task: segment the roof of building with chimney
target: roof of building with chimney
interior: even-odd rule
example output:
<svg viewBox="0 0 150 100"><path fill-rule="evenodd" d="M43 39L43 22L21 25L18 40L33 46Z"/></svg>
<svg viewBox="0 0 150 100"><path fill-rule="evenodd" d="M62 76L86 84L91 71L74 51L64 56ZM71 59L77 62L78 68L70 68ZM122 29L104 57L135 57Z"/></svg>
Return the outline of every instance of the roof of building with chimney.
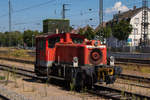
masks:
<svg viewBox="0 0 150 100"><path fill-rule="evenodd" d="M131 9L125 12L120 12L119 10L118 14L115 14L113 18L114 19L112 19L105 23L105 26L104 24L103 22L103 28L104 27L111 23L115 21L120 21L124 19L129 19L129 20L134 16L141 11L142 11L142 7L138 8L137 9L135 5L133 8L134 9ZM95 30L98 31L102 26L102 25L98 25L100 26L97 26ZM150 9L148 9L149 10L150 12Z"/></svg>
<svg viewBox="0 0 150 100"><path fill-rule="evenodd" d="M127 18L131 18L135 15L142 10L142 6L141 8L136 8L136 7L135 5L131 11L131 9L127 11L122 13L118 12L119 13L114 15L114 19L117 18L122 19ZM150 9L149 8L149 10L150 10Z"/></svg>

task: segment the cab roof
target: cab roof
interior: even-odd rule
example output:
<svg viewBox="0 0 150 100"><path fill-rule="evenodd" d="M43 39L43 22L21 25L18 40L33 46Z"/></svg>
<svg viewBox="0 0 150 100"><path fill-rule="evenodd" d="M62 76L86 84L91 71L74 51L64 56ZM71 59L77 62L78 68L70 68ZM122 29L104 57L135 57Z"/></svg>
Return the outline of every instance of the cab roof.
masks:
<svg viewBox="0 0 150 100"><path fill-rule="evenodd" d="M68 33L59 33L60 34L50 34L52 35L45 34L37 36L35 37L38 38L46 38L59 37L63 37L66 36L64 35ZM77 37L84 39L85 37L81 35L72 33L70 33L69 32L70 36Z"/></svg>

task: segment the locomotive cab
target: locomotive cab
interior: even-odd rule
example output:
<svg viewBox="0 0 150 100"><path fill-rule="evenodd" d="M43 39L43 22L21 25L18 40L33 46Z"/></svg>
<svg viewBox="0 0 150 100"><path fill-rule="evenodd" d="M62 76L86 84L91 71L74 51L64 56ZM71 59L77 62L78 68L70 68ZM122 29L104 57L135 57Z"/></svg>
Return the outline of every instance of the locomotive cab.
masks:
<svg viewBox="0 0 150 100"><path fill-rule="evenodd" d="M101 44L100 41L96 40L88 40L82 36L77 34L65 33L63 34L57 34L40 36L36 38L36 58L35 71L38 76L44 76L52 78L55 78L67 81L68 82L73 82L77 88L80 88L84 86L91 88L92 85L98 82L104 82L108 84L113 83L114 83L116 75L120 74L121 72L121 68L119 67L107 65L107 50L106 46Z"/></svg>

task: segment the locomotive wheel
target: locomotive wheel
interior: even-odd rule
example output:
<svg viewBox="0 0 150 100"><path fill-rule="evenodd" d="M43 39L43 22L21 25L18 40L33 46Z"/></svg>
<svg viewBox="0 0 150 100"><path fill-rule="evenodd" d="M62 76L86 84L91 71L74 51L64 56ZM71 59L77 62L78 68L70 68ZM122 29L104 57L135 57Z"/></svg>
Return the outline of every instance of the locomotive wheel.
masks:
<svg viewBox="0 0 150 100"><path fill-rule="evenodd" d="M82 72L78 72L75 78L74 85L75 83L75 90L79 92L82 90L87 89L92 89L93 81L91 77L87 75L86 74L84 71Z"/></svg>
<svg viewBox="0 0 150 100"><path fill-rule="evenodd" d="M92 78L89 76L86 77L86 83L85 81L86 87L88 90L92 89L92 84L93 86L92 82Z"/></svg>
<svg viewBox="0 0 150 100"><path fill-rule="evenodd" d="M82 72L78 72L76 75L74 82L75 88L76 91L78 92L82 91L80 90L84 88L84 80L83 82L84 76Z"/></svg>

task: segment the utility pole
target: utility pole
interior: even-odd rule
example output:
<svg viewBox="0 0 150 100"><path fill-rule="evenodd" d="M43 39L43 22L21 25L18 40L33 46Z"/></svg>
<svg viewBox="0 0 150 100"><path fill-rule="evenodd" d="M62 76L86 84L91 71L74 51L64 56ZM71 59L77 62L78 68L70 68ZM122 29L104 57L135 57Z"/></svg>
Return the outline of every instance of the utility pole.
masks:
<svg viewBox="0 0 150 100"><path fill-rule="evenodd" d="M104 0L99 0L99 25L101 25L101 23L103 27L103 1Z"/></svg>
<svg viewBox="0 0 150 100"><path fill-rule="evenodd" d="M32 36L32 48L33 50L33 46L34 38L33 40L34 36L34 33Z"/></svg>
<svg viewBox="0 0 150 100"><path fill-rule="evenodd" d="M9 40L9 46L11 46L11 40L10 42L11 38L10 40L11 36L10 37L11 32L11 0L8 1L9 7L9 38L8 36Z"/></svg>
<svg viewBox="0 0 150 100"><path fill-rule="evenodd" d="M141 37L140 42L142 46L146 46L148 42L148 37L147 39L148 35L148 24L149 26L148 19L148 0L142 0L142 17L141 30Z"/></svg>
<svg viewBox="0 0 150 100"><path fill-rule="evenodd" d="M102 28L101 32L99 34L100 39L103 43L104 45L105 40L102 36L103 32L104 32L103 27L103 0L99 0L99 27Z"/></svg>
<svg viewBox="0 0 150 100"><path fill-rule="evenodd" d="M62 19L65 19L66 17L66 11L70 10L68 9L66 9L66 5L70 5L68 4L63 4L62 13Z"/></svg>
<svg viewBox="0 0 150 100"><path fill-rule="evenodd" d="M149 26L148 19L148 0L142 0L142 17L141 30L141 37L140 42L142 46L146 46L148 42L148 37L147 39L148 33L148 24Z"/></svg>

